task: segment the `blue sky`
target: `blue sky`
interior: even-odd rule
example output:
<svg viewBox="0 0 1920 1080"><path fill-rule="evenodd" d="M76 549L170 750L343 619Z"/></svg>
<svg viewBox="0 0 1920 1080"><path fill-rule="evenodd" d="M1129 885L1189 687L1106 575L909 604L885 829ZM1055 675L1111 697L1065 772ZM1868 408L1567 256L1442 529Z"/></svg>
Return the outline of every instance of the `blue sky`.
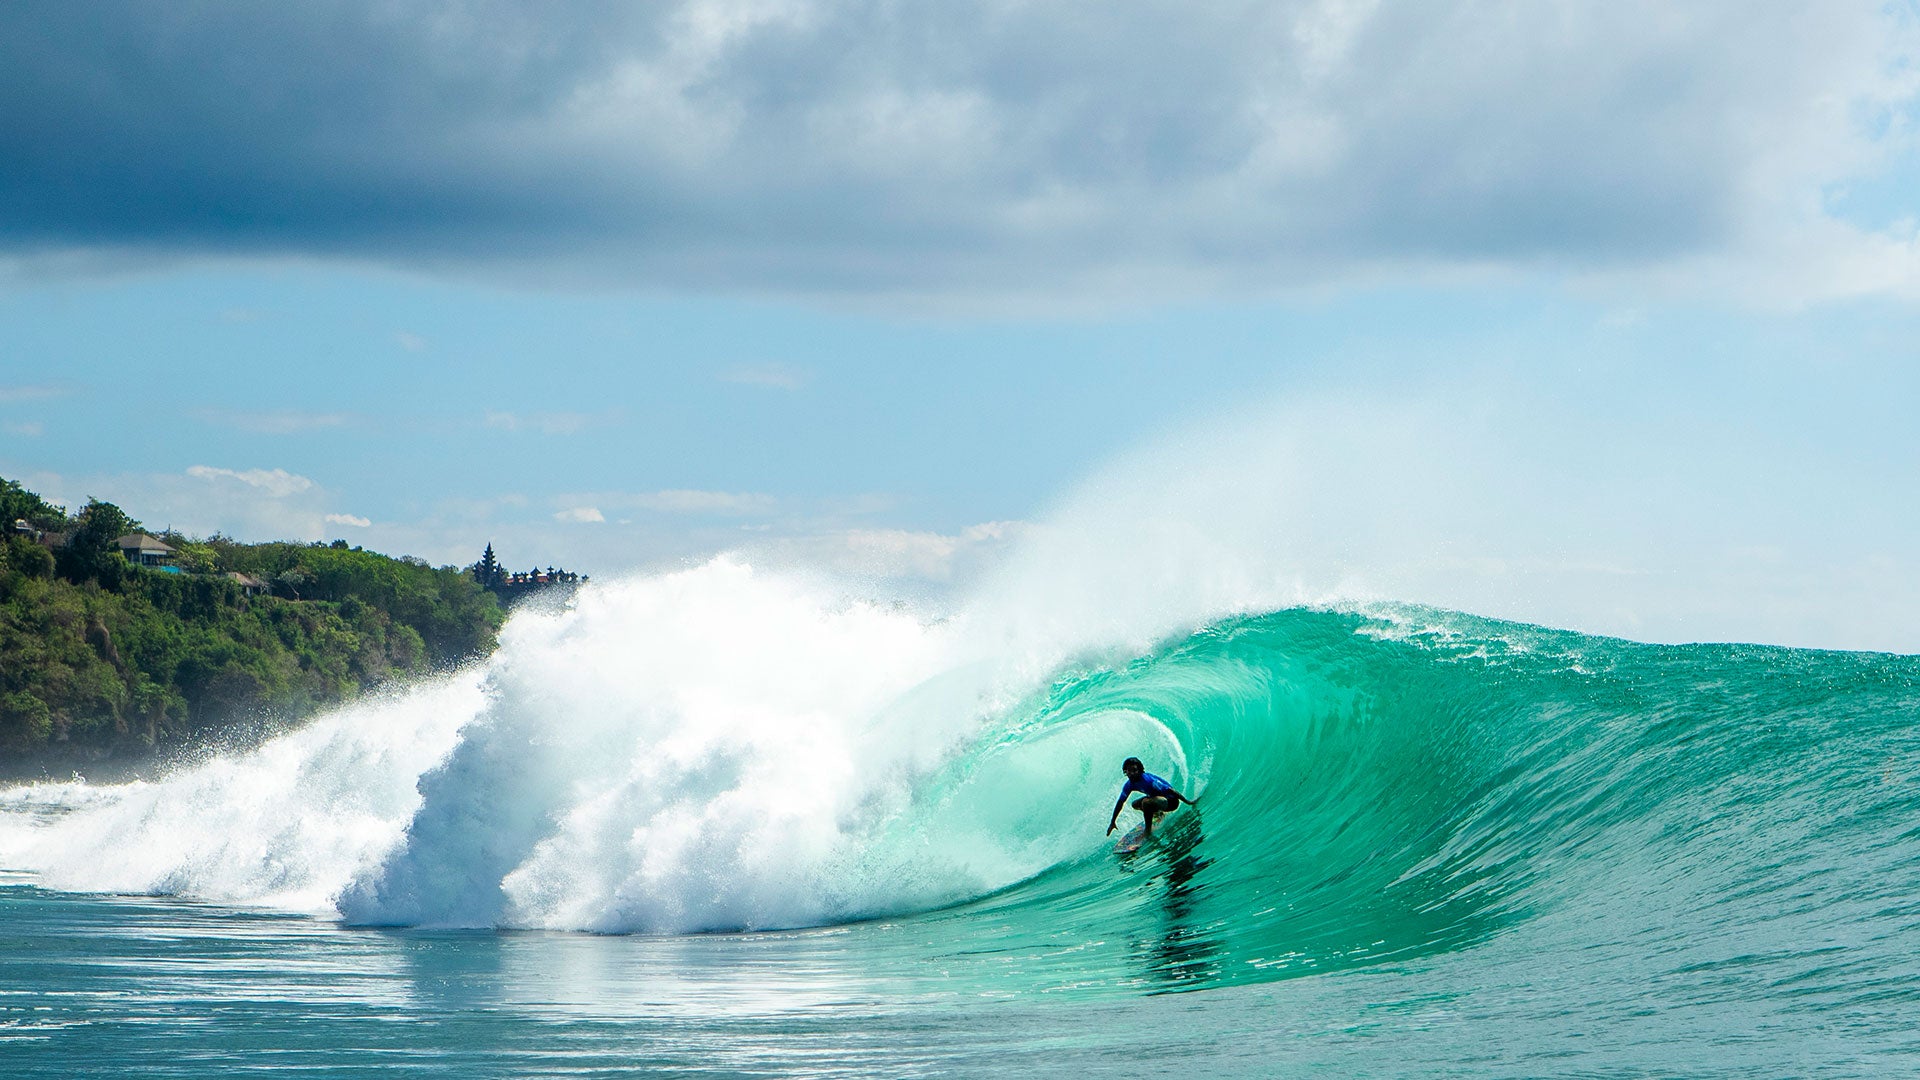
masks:
<svg viewBox="0 0 1920 1080"><path fill-rule="evenodd" d="M1331 416L1388 416L1436 430L1414 461L1382 457L1364 422L1329 430L1318 445L1356 505L1330 496L1287 523L1416 598L1648 637L1760 637L1797 643L1919 649L1915 439L1920 273L1916 15L1911 3L1386 5L1340 0L1219 4L1036 2L919 10L881 2L684 0L658 4L19 5L0 53L0 472L67 503L107 497L157 528L351 542L461 564L491 540L511 565L558 563L601 574L736 548L883 577L950 581L1000 557L1122 467L1175 477L1227 467L1234 497L1258 502L1280 482L1262 448ZM1550 590L1458 589L1429 556L1471 548L1489 565L1568 566ZM1176 492L1129 511L1147 518L1186 504Z"/></svg>

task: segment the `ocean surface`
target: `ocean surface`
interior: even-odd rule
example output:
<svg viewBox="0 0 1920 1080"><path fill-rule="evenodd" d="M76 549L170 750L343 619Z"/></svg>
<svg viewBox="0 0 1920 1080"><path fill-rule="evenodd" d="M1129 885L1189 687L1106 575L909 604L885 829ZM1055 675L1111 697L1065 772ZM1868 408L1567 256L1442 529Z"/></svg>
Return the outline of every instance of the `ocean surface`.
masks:
<svg viewBox="0 0 1920 1080"><path fill-rule="evenodd" d="M147 783L49 783L0 790L0 1076L656 1076L1904 1076L1920 1066L1920 658L1737 645L1648 645L1399 604L1239 610L1140 634L1016 624L977 610L938 618L721 559L703 568L587 590L568 609L518 614L488 663L344 709L260 746L220 753ZM1118 856L1104 830L1130 754L1198 798L1136 855Z"/></svg>

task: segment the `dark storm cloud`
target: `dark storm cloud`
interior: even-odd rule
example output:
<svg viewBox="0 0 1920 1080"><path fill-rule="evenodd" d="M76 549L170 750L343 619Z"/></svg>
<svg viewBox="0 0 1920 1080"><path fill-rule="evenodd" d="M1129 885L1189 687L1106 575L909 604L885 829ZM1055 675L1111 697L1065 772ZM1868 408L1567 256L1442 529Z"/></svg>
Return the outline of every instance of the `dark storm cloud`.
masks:
<svg viewBox="0 0 1920 1080"><path fill-rule="evenodd" d="M1873 93L1886 22L1874 5L1470 4L1053 2L914 5L883 0L686 0L648 4L338 3L14 3L0 39L0 243L16 254L82 251L338 255L392 262L727 288L952 289L1163 275L1287 284L1370 264L1547 262L1576 267L1654 260L1724 245L1752 214L1755 195L1833 147L1833 128Z"/></svg>
<svg viewBox="0 0 1920 1080"><path fill-rule="evenodd" d="M610 61L608 41L589 32L596 24L631 33L611 9L573 25L545 25L514 5L462 5L422 18L385 5L208 3L71 4L30 2L12 7L0 51L0 229L15 244L115 244L282 250L382 249L419 243L459 245L464 233L538 234L587 215L577 189L552 183L552 168L486 146L489 137L521 124L544 125L573 81Z"/></svg>

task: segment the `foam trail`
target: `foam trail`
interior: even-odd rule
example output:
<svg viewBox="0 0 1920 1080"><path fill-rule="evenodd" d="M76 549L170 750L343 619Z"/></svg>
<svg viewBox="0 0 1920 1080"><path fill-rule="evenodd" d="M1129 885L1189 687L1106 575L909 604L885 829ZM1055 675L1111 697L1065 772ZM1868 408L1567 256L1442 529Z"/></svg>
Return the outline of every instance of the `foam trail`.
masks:
<svg viewBox="0 0 1920 1080"><path fill-rule="evenodd" d="M452 748L460 728L481 704L480 674L470 671L421 684L408 691L361 701L243 754L221 757L161 780L106 786L76 782L32 785L0 793L0 865L34 870L43 886L74 891L171 894L316 912L331 911L331 898L396 843L418 800L415 779Z"/></svg>

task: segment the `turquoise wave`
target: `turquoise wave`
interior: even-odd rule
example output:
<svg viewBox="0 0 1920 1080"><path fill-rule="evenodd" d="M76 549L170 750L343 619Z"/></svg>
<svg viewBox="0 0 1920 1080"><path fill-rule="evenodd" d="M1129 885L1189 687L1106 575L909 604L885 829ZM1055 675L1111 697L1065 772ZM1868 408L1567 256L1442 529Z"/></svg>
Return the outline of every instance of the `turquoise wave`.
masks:
<svg viewBox="0 0 1920 1080"><path fill-rule="evenodd" d="M130 792L73 785L3 800L106 876L80 892L179 892L211 903L52 893L33 875L0 875L0 906L21 946L0 953L19 1002L11 1049L29 1075L126 1074L180 1060L179 1075L273 1067L373 1074L400 1061L454 1075L729 1072L744 1075L1118 1075L1162 1059L1207 1076L1327 1075L1910 1075L1920 1052L1911 1028L1920 988L1920 658L1735 646L1655 647L1406 607L1358 612L1286 611L1225 621L1118 664L1090 661L1070 668L930 776L902 768L913 798L838 824L859 850L835 872L891 871L846 889L866 907L808 930L664 933L637 922L591 926L371 930L240 906L259 880L348 881L381 837L311 855L341 822L399 830L413 783L486 720L551 738L548 724L496 681L490 700L478 683L324 721L267 752ZM491 784L502 768L530 774L542 748L533 738L490 744L440 781L496 814L519 805L555 837L577 803L548 797L549 783ZM1101 835L1129 752L1202 797L1136 855L1122 858ZM461 847L434 848L416 878L457 899L499 887L495 864L601 867L591 859L518 862L482 815L435 815L491 861L460 861ZM955 903L920 901L963 876L909 881L916 867L950 870L976 857L1038 868L1019 883ZM942 715L953 686L918 686L868 732L876 740ZM739 877L667 882L689 897L756 884ZM607 830L624 841L649 819L641 806ZM806 875L801 888L831 890L835 877Z"/></svg>
<svg viewBox="0 0 1920 1080"><path fill-rule="evenodd" d="M778 977L824 1000L1157 992L1445 966L1444 987L1565 985L1570 971L1618 1016L1684 999L1738 1012L1751 1000L1821 1007L1821 1023L1920 1003L1920 713L1920 658L1737 645L1655 646L1399 605L1353 611L1291 610L1227 619L1120 662L1087 659L978 726L979 672L944 668L836 738L880 744L848 777L854 796L790 785L798 725L840 717L828 704L727 727L698 753L665 762L660 740L733 713L668 710L683 686L648 697L672 671L629 676L628 624L588 623L550 648L531 638L487 674L325 719L259 751L127 790L72 784L10 793L1 857L51 889L153 894L330 913L353 925L569 930L650 937L676 966ZM1129 754L1201 800L1167 819L1152 844L1123 857L1102 834ZM904 618L844 635L849 659L920 624ZM762 651L694 687L706 692L754 674ZM839 667L798 688L837 708ZM797 689L763 679L761 697L786 702ZM553 664L584 658L556 685ZM1560 976L1511 980L1542 964ZM952 732L983 732L953 753Z"/></svg>
<svg viewBox="0 0 1920 1080"><path fill-rule="evenodd" d="M1920 658L1733 645L1652 646L1406 607L1358 613L1294 610L1224 621L1124 665L1073 670L947 772L934 799L1019 836L1057 834L1064 814L1103 829L1112 794L1081 807L1020 793L1008 777L1048 777L1070 789L1119 788L1119 754L1089 755L1089 745L1136 752L1202 803L1171 816L1157 840L1132 857L1105 848L993 895L927 914L862 923L829 951L865 976L1038 990L1193 989L1519 948L1550 964L1612 966L1627 980L1718 961L1727 942L1755 934L1782 944L1780 978L1794 978L1810 940L1874 941L1847 962L1868 983L1912 964L1888 944L1916 927L1920 816Z"/></svg>

